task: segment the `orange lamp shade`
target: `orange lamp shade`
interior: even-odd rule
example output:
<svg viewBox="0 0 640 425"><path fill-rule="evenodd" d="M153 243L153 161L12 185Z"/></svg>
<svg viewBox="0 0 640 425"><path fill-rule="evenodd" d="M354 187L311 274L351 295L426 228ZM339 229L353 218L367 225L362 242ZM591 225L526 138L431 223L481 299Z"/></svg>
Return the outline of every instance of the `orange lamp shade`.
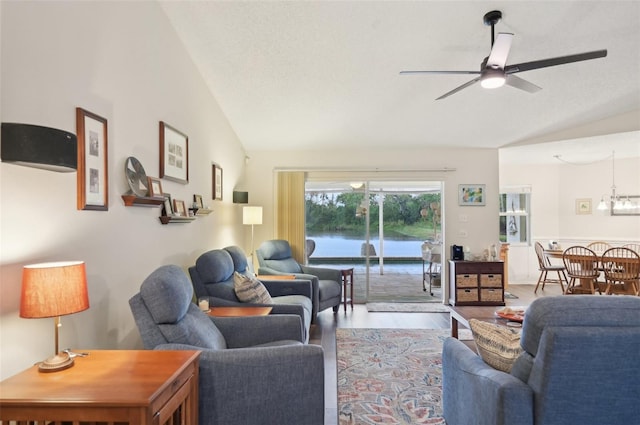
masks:
<svg viewBox="0 0 640 425"><path fill-rule="evenodd" d="M55 317L80 312L89 308L89 302L86 277L85 263L81 261L68 261L66 262L57 262L28 265L23 268L20 310L20 317L27 318L38 318Z"/></svg>

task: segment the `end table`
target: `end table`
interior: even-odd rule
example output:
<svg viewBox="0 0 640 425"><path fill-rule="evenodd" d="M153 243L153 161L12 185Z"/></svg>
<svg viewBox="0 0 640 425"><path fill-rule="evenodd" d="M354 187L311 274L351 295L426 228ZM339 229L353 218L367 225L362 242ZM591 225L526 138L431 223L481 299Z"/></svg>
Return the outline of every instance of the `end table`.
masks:
<svg viewBox="0 0 640 425"><path fill-rule="evenodd" d="M235 317L258 316L264 316L268 315L272 311L272 307L250 306L222 306L218 307L211 307L208 313L210 316L219 317Z"/></svg>
<svg viewBox="0 0 640 425"><path fill-rule="evenodd" d="M137 425L168 425L172 424L193 425L198 424L198 399L199 351L123 350L90 350L86 357L76 357L74 367L58 372L42 373L34 366L0 383L0 423L30 423L34 421L45 423L101 423Z"/></svg>
<svg viewBox="0 0 640 425"><path fill-rule="evenodd" d="M353 309L354 287L353 273L354 269L350 268L341 270L341 275L343 290L343 305L345 313L347 309L347 303L349 302L352 310ZM350 297L347 296L347 288L348 284L350 287Z"/></svg>

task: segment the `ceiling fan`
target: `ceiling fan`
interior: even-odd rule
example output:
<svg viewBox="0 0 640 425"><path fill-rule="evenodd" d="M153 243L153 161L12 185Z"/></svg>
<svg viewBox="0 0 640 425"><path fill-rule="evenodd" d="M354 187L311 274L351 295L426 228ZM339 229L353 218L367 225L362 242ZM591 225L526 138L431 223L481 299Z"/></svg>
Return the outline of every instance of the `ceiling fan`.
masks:
<svg viewBox="0 0 640 425"><path fill-rule="evenodd" d="M552 58L511 65L506 65L507 59L511 45L513 34L509 33L500 33L495 37L495 25L502 17L501 11L494 10L484 14L484 23L491 26L491 42L492 46L489 56L483 59L479 71L401 71L400 75L423 74L474 74L478 76L472 80L440 96L436 100L443 99L468 87L479 81L483 88L498 88L505 84L532 93L539 91L540 87L513 74L517 73L542 68L605 57L608 50L600 50L583 53Z"/></svg>

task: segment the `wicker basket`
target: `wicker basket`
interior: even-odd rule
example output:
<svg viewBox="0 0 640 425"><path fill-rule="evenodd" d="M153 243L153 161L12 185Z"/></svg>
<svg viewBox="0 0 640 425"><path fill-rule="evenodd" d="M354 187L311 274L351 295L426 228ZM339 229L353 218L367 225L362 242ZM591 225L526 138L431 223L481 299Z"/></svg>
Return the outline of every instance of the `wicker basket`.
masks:
<svg viewBox="0 0 640 425"><path fill-rule="evenodd" d="M477 274L466 274L464 275L456 275L456 286L459 288L470 288L477 287L478 283L478 279Z"/></svg>
<svg viewBox="0 0 640 425"><path fill-rule="evenodd" d="M498 274L481 274L480 277L480 286L482 287L486 287L501 288L502 286L502 275Z"/></svg>
<svg viewBox="0 0 640 425"><path fill-rule="evenodd" d="M476 302L479 300L478 297L478 290L477 288L475 289L458 289L456 292L456 302Z"/></svg>
<svg viewBox="0 0 640 425"><path fill-rule="evenodd" d="M480 300L483 301L499 301L499 302L503 301L503 290L501 289L481 289Z"/></svg>

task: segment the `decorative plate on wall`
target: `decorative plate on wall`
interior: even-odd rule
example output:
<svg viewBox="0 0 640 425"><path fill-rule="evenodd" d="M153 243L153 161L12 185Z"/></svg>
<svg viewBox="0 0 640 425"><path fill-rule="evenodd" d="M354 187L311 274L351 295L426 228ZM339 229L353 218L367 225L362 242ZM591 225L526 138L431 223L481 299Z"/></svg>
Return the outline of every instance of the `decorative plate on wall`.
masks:
<svg viewBox="0 0 640 425"><path fill-rule="evenodd" d="M134 157L128 157L125 163L125 174L130 188L133 193L134 194L139 197L146 197L149 190L147 177L144 169L140 162Z"/></svg>

